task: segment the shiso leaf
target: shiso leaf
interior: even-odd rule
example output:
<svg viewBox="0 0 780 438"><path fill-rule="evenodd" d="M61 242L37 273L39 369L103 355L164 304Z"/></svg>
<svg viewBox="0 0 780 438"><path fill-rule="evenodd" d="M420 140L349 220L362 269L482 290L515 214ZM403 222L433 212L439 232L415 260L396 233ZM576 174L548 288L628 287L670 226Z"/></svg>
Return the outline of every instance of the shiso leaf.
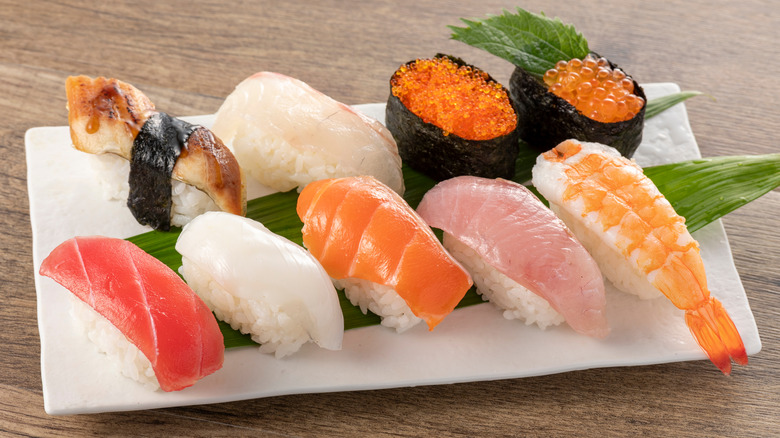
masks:
<svg viewBox="0 0 780 438"><path fill-rule="evenodd" d="M645 168L645 174L651 178L679 214L685 218L689 230L694 231L780 186L780 154L720 157L682 162ZM302 244L302 223L296 214L297 191L276 193L249 201L246 216L262 223L272 231L298 244ZM181 257L173 248L182 229L175 228L168 232L152 231L132 237L128 239L158 259L177 272L181 264ZM404 198L413 208L417 206L425 193L435 185L434 180L404 165L403 170L406 187ZM380 324L380 318L369 312L366 316L344 296L343 290L338 292L346 329ZM226 349L256 344L248 336L232 329L228 324L220 322ZM457 307L459 308L484 302L472 287ZM519 170L514 180L522 183L530 180L530 167ZM535 154L520 155L517 162L530 163L535 162Z"/></svg>
<svg viewBox="0 0 780 438"><path fill-rule="evenodd" d="M481 49L502 58L540 78L559 61L585 57L590 52L586 39L571 25L567 25L557 18L549 18L543 14L535 14L518 7L516 13L504 10L502 15L489 15L484 19L460 19L467 25L464 27L448 26L452 31L451 38Z"/></svg>
<svg viewBox="0 0 780 438"><path fill-rule="evenodd" d="M651 118L672 107L677 104L682 102L688 99L703 94L698 91L682 91L680 92L671 94L650 100L647 102L645 112L645 120Z"/></svg>

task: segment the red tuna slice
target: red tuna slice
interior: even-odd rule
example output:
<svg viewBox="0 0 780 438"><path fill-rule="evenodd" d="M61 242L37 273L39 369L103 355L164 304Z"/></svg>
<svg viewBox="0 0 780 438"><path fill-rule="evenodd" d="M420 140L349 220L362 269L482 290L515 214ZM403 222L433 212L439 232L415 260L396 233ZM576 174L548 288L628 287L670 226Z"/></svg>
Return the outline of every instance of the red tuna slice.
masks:
<svg viewBox="0 0 780 438"><path fill-rule="evenodd" d="M41 264L40 274L52 278L102 315L126 336L150 361L161 388L165 391L181 390L192 385L201 378L221 368L224 360L224 341L216 320L205 304L174 271L130 242L120 239L97 236L71 238L55 248Z"/></svg>
<svg viewBox="0 0 780 438"><path fill-rule="evenodd" d="M609 331L605 315L606 300L603 279L596 263L586 250L574 237L562 221L525 187L511 181L462 176L443 181L426 193L417 210L420 215L430 226L441 229L475 250L487 263L522 286L547 300L575 331L589 336L604 337Z"/></svg>

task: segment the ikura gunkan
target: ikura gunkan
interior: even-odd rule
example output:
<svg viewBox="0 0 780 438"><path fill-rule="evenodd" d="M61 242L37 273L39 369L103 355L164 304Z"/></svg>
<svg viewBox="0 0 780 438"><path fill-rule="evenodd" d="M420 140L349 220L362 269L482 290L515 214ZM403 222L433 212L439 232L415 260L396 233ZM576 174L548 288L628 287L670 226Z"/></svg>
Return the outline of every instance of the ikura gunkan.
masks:
<svg viewBox="0 0 780 438"><path fill-rule="evenodd" d="M612 68L606 58L597 58L592 53L581 60L577 58L567 61L559 61L554 68L547 71L543 77L544 81L549 87L549 91L564 99L576 108L581 113L594 120L606 123L611 123L629 120L641 111L644 105L644 99L634 94L634 81L618 68Z"/></svg>
<svg viewBox="0 0 780 438"><path fill-rule="evenodd" d="M631 157L641 142L646 100L644 92L640 85L616 65L604 57L591 53L582 59L576 58L560 61L540 79L517 66L510 79L510 93L518 113L520 137L532 147L542 152L549 150L565 140L573 139L604 144L614 147L625 157Z"/></svg>
<svg viewBox="0 0 780 438"><path fill-rule="evenodd" d="M510 178L514 173L515 162L518 151L517 118L507 90L483 71L457 58L442 55L429 59L417 59L403 65L395 72L390 81L391 90L386 111L386 124L396 141L401 157L405 163L435 179L442 180L461 175Z"/></svg>

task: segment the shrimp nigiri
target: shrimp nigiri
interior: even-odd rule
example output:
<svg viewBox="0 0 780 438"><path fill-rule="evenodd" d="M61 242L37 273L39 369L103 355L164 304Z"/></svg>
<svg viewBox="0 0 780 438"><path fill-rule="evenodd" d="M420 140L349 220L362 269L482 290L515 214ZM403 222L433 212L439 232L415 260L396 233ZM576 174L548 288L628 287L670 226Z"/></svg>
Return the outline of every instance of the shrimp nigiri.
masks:
<svg viewBox="0 0 780 438"><path fill-rule="evenodd" d="M430 228L399 195L373 177L361 176L316 181L307 185L300 194L296 210L303 223L303 243L320 262L330 276L345 288L346 296L365 313L367 308L382 318L382 324L402 332L424 319L431 330L452 311L472 285L471 277L464 269L443 247Z"/></svg>
<svg viewBox="0 0 780 438"><path fill-rule="evenodd" d="M748 360L740 334L721 303L710 294L698 244L687 230L684 218L676 214L672 206L635 163L623 157L613 148L595 143L581 143L575 140L568 140L539 156L533 171L533 184L550 203L551 207L572 230L596 259L604 275L619 289L649 298L663 294L677 307L685 311L685 320L695 339L713 363L726 375L731 372L731 360L744 365Z"/></svg>

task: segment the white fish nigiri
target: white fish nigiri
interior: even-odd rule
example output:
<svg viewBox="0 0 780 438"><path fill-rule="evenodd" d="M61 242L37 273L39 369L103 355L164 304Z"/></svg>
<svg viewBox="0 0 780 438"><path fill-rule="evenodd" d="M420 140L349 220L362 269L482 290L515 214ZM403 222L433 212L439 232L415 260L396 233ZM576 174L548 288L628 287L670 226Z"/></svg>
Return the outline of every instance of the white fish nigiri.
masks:
<svg viewBox="0 0 780 438"><path fill-rule="evenodd" d="M272 232L257 221L223 212L209 212L198 217L184 227L175 248L182 256L181 273L190 286L219 318L241 332L251 334L253 340L261 344L260 350L281 357L296 352L305 343L311 340L323 348L337 350L341 348L344 328L343 316L336 291L329 277L317 260L302 247Z"/></svg>
<svg viewBox="0 0 780 438"><path fill-rule="evenodd" d="M213 130L235 154L242 168L260 183L280 191L286 191L297 187L301 189L310 182L330 178L365 175L373 176L401 195L404 189L400 157L392 134L380 123L323 94L301 81L278 73L259 72L242 81L226 99L217 113Z"/></svg>
<svg viewBox="0 0 780 438"><path fill-rule="evenodd" d="M609 331L605 315L606 298L603 280L597 264L561 221L524 186L510 181L461 176L440 182L424 196L416 211L431 226L445 231L444 245L469 270L480 293L500 308L505 309L504 316L510 319L524 319L527 324L536 323L541 327L566 321L576 332L596 337L605 337Z"/></svg>

